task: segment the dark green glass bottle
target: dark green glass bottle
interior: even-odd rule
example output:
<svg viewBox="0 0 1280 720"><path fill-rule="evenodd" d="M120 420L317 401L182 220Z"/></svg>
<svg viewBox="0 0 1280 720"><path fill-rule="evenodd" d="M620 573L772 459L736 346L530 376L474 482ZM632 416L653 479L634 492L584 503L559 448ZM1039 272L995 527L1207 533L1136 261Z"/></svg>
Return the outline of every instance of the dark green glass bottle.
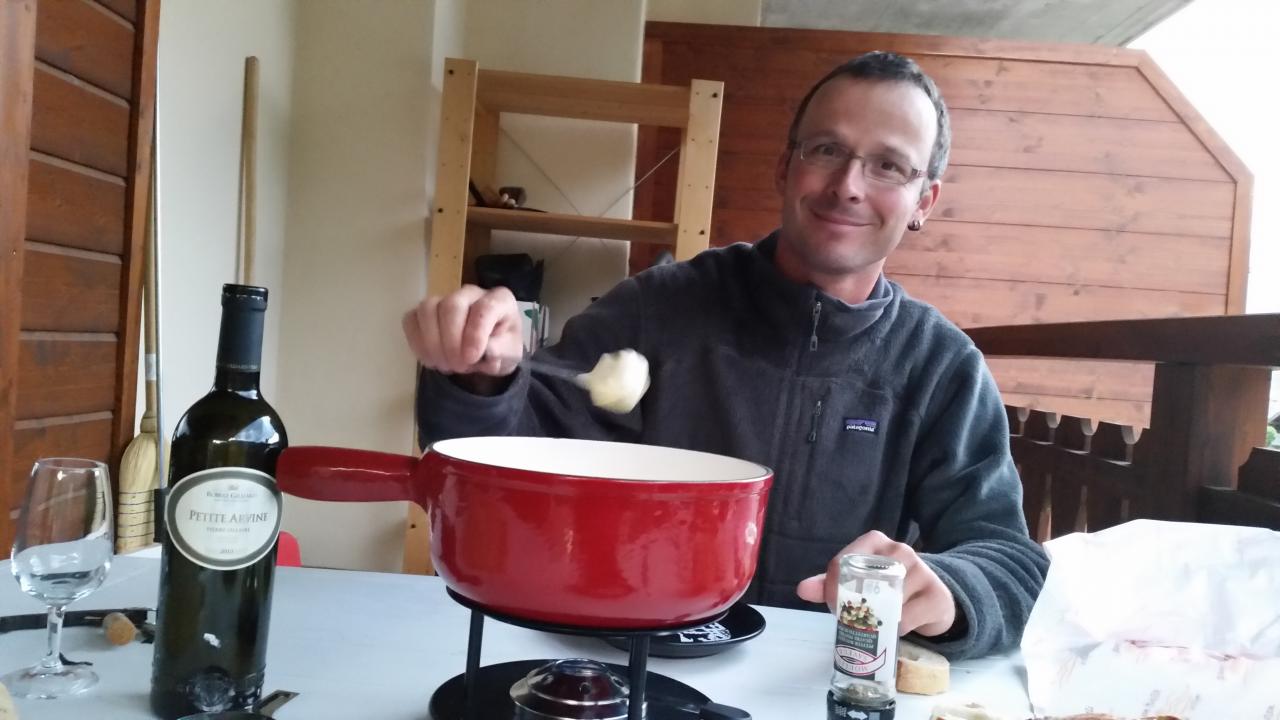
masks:
<svg viewBox="0 0 1280 720"><path fill-rule="evenodd" d="M267 295L265 288L230 284L223 286L221 327L213 389L189 408L173 434L168 488L165 493L163 543L151 696L152 712L167 720L198 712L252 708L262 694L281 500L273 475L278 457L287 444L286 430L275 410L260 396L259 385L262 338Z"/></svg>

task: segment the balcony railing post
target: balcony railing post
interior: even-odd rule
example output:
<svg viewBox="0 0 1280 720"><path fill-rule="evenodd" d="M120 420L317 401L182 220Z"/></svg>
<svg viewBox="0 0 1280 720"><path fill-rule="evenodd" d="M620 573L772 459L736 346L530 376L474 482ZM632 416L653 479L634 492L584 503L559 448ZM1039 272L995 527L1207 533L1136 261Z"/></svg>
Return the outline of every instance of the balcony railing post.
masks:
<svg viewBox="0 0 1280 720"><path fill-rule="evenodd" d="M1186 521L1195 520L1200 486L1235 488L1238 469L1246 460L1251 449L1265 442L1265 425L1261 419L1266 417L1271 373L1269 368L1226 365L1201 365L1161 363L1156 366L1152 399L1150 428L1144 432L1135 450L1135 465L1142 473L1145 490L1143 498L1148 507L1138 509L1137 516Z"/></svg>

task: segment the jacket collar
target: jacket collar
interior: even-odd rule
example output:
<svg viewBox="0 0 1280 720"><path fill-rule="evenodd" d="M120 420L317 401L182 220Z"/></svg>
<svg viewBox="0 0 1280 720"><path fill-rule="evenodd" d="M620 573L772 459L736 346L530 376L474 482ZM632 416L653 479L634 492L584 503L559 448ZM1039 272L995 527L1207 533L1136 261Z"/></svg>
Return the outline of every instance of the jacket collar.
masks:
<svg viewBox="0 0 1280 720"><path fill-rule="evenodd" d="M790 334L801 331L805 337L816 336L818 343L848 338L869 328L881 317L894 299L895 289L881 273L867 300L861 303L849 304L826 293L812 284L795 282L784 276L777 267L775 260L779 233L775 231L755 244L752 251L751 276L754 286L751 295L757 299L757 311L779 331Z"/></svg>

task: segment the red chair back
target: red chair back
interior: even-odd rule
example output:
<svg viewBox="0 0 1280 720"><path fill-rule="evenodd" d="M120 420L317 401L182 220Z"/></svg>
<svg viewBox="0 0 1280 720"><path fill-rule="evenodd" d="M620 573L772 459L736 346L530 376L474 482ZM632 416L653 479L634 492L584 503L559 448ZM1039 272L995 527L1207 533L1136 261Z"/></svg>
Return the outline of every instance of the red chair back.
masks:
<svg viewBox="0 0 1280 720"><path fill-rule="evenodd" d="M282 530L279 534L277 554L276 562L277 566L292 567L298 567L302 566L301 559L300 546L295 536L290 533Z"/></svg>

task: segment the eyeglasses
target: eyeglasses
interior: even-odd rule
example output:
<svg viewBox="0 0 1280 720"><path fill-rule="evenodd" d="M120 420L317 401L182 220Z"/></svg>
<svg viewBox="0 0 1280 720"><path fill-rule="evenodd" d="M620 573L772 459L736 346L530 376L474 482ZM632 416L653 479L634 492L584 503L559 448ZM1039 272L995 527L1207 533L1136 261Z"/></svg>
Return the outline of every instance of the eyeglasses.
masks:
<svg viewBox="0 0 1280 720"><path fill-rule="evenodd" d="M862 160L862 174L866 179L876 182L894 185L904 185L923 175L924 171L915 168L890 155L881 154L859 155L840 144L827 140L812 140L803 142L792 142L790 147L798 149L799 158L808 165L820 170L831 171L842 169L855 160Z"/></svg>

